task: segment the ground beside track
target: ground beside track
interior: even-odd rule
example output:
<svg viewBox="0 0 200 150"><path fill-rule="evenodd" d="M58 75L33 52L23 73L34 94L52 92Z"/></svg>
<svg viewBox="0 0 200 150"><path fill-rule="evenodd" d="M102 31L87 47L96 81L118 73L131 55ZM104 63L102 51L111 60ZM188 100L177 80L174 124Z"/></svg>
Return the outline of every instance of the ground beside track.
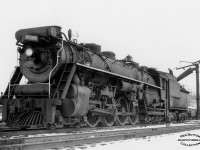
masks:
<svg viewBox="0 0 200 150"><path fill-rule="evenodd" d="M61 128L54 130L49 130L41 128L42 129L32 129L22 130L5 128L5 123L1 123L0 126L0 140L3 136L3 138L7 137L18 136L26 136L24 137L31 135L29 136L38 135L48 134L61 133L65 133L78 132L87 131L100 130L98 131L105 130L115 130L127 128L127 129L131 128L136 129L140 129L145 128L143 127L150 128L164 127L167 125L165 124L151 124L141 125L139 124L134 126L132 125L121 126L103 127L101 126L93 128L88 127L74 128ZM188 121L184 123L172 123L170 124L174 126L181 125L185 125L193 123L197 123L198 122L194 120L192 121Z"/></svg>
<svg viewBox="0 0 200 150"><path fill-rule="evenodd" d="M192 146L187 146L181 145L179 141L177 140L179 139L181 135L190 134L195 134L200 135L200 130L194 130L190 131L187 131L175 133L165 134L153 136L148 136L139 138L135 138L123 140L113 141L108 142L104 142L89 144L84 144L76 146L61 147L49 149L47 150L198 150L200 149L200 145Z"/></svg>
<svg viewBox="0 0 200 150"><path fill-rule="evenodd" d="M167 125L169 127L166 127L166 125L161 125L144 127L121 128L109 129L96 129L88 131L79 131L72 133L61 133L47 134L29 135L27 138L23 137L13 137L7 138L7 143L2 143L6 140L3 140L0 141L4 147L0 147L1 148L14 148L35 149L56 148L60 148L68 146L72 147L76 145L82 145L86 143L94 144L95 143L105 141L113 141L126 139L137 138L156 135L163 134L178 132L183 132L181 131L189 130L200 129L200 126L198 122L187 122L189 123L181 124L175 124ZM10 139L15 139L13 140L8 140Z"/></svg>

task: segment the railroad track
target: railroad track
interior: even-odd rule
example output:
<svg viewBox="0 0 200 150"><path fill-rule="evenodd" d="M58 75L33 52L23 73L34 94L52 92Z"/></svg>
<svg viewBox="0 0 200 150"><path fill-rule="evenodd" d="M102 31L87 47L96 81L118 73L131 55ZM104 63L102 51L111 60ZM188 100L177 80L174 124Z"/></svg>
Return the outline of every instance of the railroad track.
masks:
<svg viewBox="0 0 200 150"><path fill-rule="evenodd" d="M66 133L83 132L89 132L95 130L105 130L112 129L129 128L138 127L142 125L134 125L136 126L131 125L127 125L125 126L119 126L105 127L101 126L93 128L88 127L76 128L59 128L55 130L50 130L42 128L40 129L36 128L38 129L31 129L23 130L13 129L5 128L1 129L0 127L0 137L7 138L13 136L20 136L18 135L23 136L34 135L48 133L46 134L52 133L52 134L56 133L60 133L64 132ZM152 125L145 125L148 126L154 126Z"/></svg>
<svg viewBox="0 0 200 150"><path fill-rule="evenodd" d="M30 135L27 137L22 137L18 136L17 138L10 138L0 139L0 150L8 149L39 149L56 148L61 147L74 146L84 144L88 144L100 142L105 141L112 141L126 139L133 138L137 138L141 137L148 136L178 132L190 130L200 129L200 125L197 123L193 124L189 124L182 126L176 125L178 126L152 127L148 127L139 129L135 128L120 128L113 130L99 130L77 131L65 133L44 134L36 135Z"/></svg>
<svg viewBox="0 0 200 150"><path fill-rule="evenodd" d="M34 129L35 128L23 130L16 129L12 129L3 127L0 126L0 138L2 137L4 138L14 136L20 136L18 135L24 136L40 134L49 133L59 133L64 132L68 133L73 132L86 131L101 130L105 130L109 129L109 130L113 129L128 128L134 128L132 127L139 128L144 126L148 127L152 127L156 125L161 125L165 126L162 124L148 124L144 125L139 124L132 126L134 125L118 126L114 126L110 127L100 126L93 128L88 127L76 128L59 128L55 130L50 130L42 128L38 129L40 128ZM172 123L175 124L181 124L179 123Z"/></svg>
<svg viewBox="0 0 200 150"><path fill-rule="evenodd" d="M74 128L59 128L55 130L50 130L42 128L33 128L29 129L29 128L25 130L20 130L16 128L17 129L11 129L7 127L6 128L4 122L2 125L0 122L0 138L2 137L7 138L5 137L17 136L21 135L22 136L34 135L38 134L51 133L70 132L86 131L97 130L117 129L122 128L128 128L145 126L149 127L157 125L164 125L162 124L144 124L146 125L137 124L133 126L134 125L118 126L114 126L110 127L100 126L93 128L88 127ZM184 123L186 124L192 123L188 121ZM183 123L178 123L174 122L173 124L181 124ZM198 123L198 121L195 122Z"/></svg>

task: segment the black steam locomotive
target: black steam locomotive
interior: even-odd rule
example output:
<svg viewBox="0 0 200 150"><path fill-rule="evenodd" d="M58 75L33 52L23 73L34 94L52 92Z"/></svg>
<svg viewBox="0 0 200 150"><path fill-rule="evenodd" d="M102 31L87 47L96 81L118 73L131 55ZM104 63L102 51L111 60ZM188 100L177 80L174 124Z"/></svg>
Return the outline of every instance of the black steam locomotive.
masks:
<svg viewBox="0 0 200 150"><path fill-rule="evenodd" d="M8 86L0 100L3 106L2 119L8 126L21 128L40 127L54 128L62 126L66 126L87 125L93 128L99 124L107 126L111 126L115 124L121 125L130 124L134 125L136 122L147 123L157 123L169 121L175 119L185 120L187 117L187 108L189 104L189 92L177 83L177 79L170 73L158 71L154 68L150 68L142 66L132 60L132 57L128 55L125 59L121 60L116 59L114 53L110 51L105 51L101 52L101 46L91 43L79 44L72 38L71 29L68 33L68 37L61 31L61 27L57 26L46 26L35 28L23 29L16 32L16 37L19 55L19 64L13 73ZM26 82L22 82L25 76Z"/></svg>

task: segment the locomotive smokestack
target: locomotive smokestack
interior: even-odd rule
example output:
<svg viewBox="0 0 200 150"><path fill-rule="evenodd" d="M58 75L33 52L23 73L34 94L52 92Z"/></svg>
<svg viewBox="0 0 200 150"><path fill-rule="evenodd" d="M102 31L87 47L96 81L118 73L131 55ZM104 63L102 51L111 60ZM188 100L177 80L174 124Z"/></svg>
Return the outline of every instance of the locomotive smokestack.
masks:
<svg viewBox="0 0 200 150"><path fill-rule="evenodd" d="M196 69L194 68L190 68L188 69L180 75L177 77L177 81L179 81L186 77L192 73L194 73L192 72Z"/></svg>

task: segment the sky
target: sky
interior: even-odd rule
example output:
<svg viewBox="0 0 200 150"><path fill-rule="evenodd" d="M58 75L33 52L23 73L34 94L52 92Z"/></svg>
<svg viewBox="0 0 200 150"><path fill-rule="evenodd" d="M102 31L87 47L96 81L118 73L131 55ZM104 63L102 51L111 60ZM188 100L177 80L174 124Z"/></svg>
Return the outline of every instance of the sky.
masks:
<svg viewBox="0 0 200 150"><path fill-rule="evenodd" d="M4 92L9 81L10 75L17 64L17 49L15 36L15 32L20 29L27 28L51 25L57 25L62 27L62 31L67 33L68 29L71 28L75 36L78 32L78 43L95 43L101 45L103 51L113 51L118 59L122 59L128 55L132 55L134 61L138 62L142 66L154 67L162 71L168 72L168 68L171 68L176 76L177 76L184 71L174 69L181 66L188 65L188 63L180 63L180 61L185 61L192 62L200 60L200 8L200 0L167 0L163 1L159 0L78 0L19 0L0 0L0 16L1 20L0 25L0 40L1 44L0 53L0 65L1 71L0 78L1 82L0 87L0 91ZM183 84L193 92L196 91L195 73L194 73L180 82Z"/></svg>

